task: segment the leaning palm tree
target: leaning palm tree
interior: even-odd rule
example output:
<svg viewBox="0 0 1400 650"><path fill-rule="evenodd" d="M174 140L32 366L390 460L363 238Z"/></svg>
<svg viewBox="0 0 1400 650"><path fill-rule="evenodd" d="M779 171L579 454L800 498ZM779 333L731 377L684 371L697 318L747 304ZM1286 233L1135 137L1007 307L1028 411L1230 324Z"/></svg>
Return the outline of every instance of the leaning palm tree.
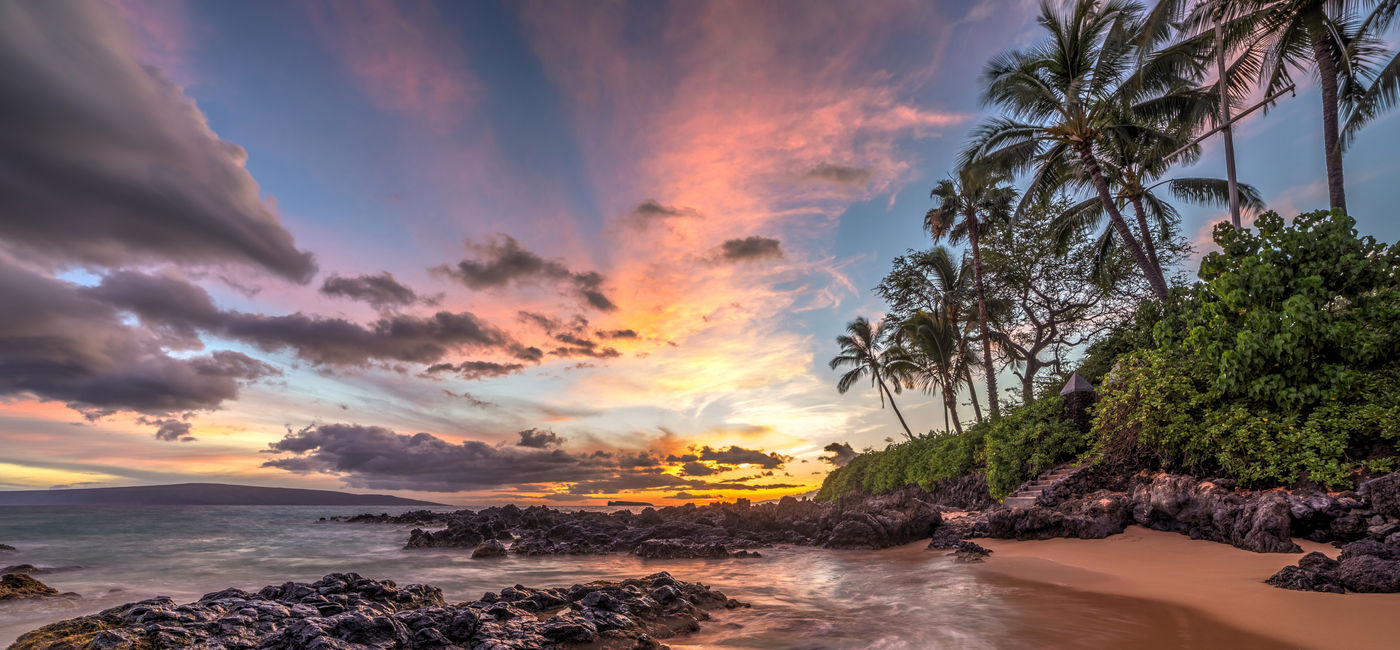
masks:
<svg viewBox="0 0 1400 650"><path fill-rule="evenodd" d="M837 389L843 395L857 382L868 377L880 396L882 409L887 397L908 438L912 440L914 436L894 401L893 394L901 390L901 383L896 376L893 389L885 382L891 371L886 368L886 354L882 347L888 333L883 322L878 326L873 326L865 317L858 317L846 325L846 333L835 337L841 353L829 361L830 369L851 368L838 378Z"/></svg>
<svg viewBox="0 0 1400 650"><path fill-rule="evenodd" d="M959 322L949 317L946 312L920 310L900 323L894 334L897 352L890 364L910 386L922 386L926 392L938 391L943 399L945 430L948 430L950 412L953 431L962 434L961 421L957 414L957 394L966 378L971 376L967 369L974 360Z"/></svg>
<svg viewBox="0 0 1400 650"><path fill-rule="evenodd" d="M965 165L954 179L943 179L931 192L931 197L939 203L925 214L924 225L935 241L946 237L955 244L965 237L971 246L974 293L977 303L983 366L989 401L990 414L993 421L999 417L998 395L995 380L995 368L991 360L992 349L988 319L987 299L985 294L981 259L980 238L985 228L995 228L1010 221L1016 197L1015 189L1006 184L1008 177L1001 173Z"/></svg>
<svg viewBox="0 0 1400 650"><path fill-rule="evenodd" d="M1046 200L1071 176L1082 175L1099 195L1104 211L1122 244L1141 269L1156 295L1165 300L1168 290L1163 272L1153 264L1118 208L1096 149L1104 137L1117 133L1130 138L1150 124L1196 121L1203 107L1193 80L1204 71L1204 59L1191 48L1159 50L1143 54L1157 39L1144 37L1143 6L1121 0L1076 0L1063 12L1045 0L1038 21L1049 33L1049 39L1028 49L1010 52L993 59L984 74L984 103L1000 106L1008 115L991 119L975 129L972 141L962 154L962 163L1014 173L1033 172L1020 209L1032 202Z"/></svg>

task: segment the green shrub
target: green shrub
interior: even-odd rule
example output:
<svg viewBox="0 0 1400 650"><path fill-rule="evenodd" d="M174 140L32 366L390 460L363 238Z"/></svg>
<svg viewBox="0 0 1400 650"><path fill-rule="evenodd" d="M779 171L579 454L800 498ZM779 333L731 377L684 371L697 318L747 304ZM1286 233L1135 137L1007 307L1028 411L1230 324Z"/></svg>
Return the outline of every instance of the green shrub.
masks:
<svg viewBox="0 0 1400 650"><path fill-rule="evenodd" d="M1400 252L1369 237L1358 237L1353 220L1339 212L1320 211L1301 215L1288 225L1273 211L1256 220L1257 232L1218 224L1214 236L1223 251L1207 255L1201 265L1202 290L1199 310L1189 322L1189 333L1180 348L1187 354L1198 356L1212 366L1213 383L1225 399L1238 399L1291 413L1354 394L1364 373L1394 363L1400 353Z"/></svg>
<svg viewBox="0 0 1400 650"><path fill-rule="evenodd" d="M1000 499L1014 492L1027 479L1058 464L1075 458L1090 447L1090 437L1078 431L1065 416L1063 400L1057 396L1044 398L1010 412L989 427L986 436L986 461L988 482L993 498Z"/></svg>
<svg viewBox="0 0 1400 650"><path fill-rule="evenodd" d="M862 453L845 466L834 470L828 474L816 496L818 500L835 500L857 491L885 493L913 483L929 490L939 480L980 472L984 462L983 435L986 429L974 426L960 435L952 434L923 437L889 446L883 450Z"/></svg>

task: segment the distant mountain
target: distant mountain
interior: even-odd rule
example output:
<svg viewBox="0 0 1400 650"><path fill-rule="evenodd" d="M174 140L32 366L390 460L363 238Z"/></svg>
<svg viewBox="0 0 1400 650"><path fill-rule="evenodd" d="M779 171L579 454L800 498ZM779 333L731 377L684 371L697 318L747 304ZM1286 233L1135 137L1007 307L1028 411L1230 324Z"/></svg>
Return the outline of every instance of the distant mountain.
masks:
<svg viewBox="0 0 1400 650"><path fill-rule="evenodd" d="M297 505L320 506L442 506L442 504L387 495L346 493L336 491L204 483L188 483L169 485L18 491L0 491L0 506L61 505Z"/></svg>

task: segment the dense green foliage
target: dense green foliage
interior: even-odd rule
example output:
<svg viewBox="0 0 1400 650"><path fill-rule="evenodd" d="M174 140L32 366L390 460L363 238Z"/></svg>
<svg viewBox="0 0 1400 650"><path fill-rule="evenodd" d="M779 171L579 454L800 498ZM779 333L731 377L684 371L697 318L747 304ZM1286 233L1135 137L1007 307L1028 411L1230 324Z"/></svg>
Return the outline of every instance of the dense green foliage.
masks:
<svg viewBox="0 0 1400 650"><path fill-rule="evenodd" d="M1065 416L1063 399L1056 396L1043 398L1013 411L991 425L986 436L986 462L988 483L993 497L999 499L1015 492L1024 481L1060 463L1072 460L1091 446L1090 438L1076 429Z"/></svg>
<svg viewBox="0 0 1400 650"><path fill-rule="evenodd" d="M844 467L837 468L828 474L816 498L820 500L833 500L859 490L877 493L887 492L911 483L929 489L939 480L966 475L981 471L985 465L985 425L977 425L960 434L945 434L926 437L891 445L881 451L868 451L859 455Z"/></svg>
<svg viewBox="0 0 1400 650"><path fill-rule="evenodd" d="M1103 458L1116 462L1148 463L1195 472L1225 473L1253 486L1291 484L1303 479L1330 486L1347 486L1354 472L1384 470L1394 465L1395 443L1400 437L1400 366L1400 292L1395 275L1400 263L1395 250L1358 235L1349 216L1325 211L1302 215L1288 226L1273 212L1259 217L1257 233L1220 226L1214 234L1222 250L1204 258L1199 290L1156 313L1171 313L1154 324L1155 346L1141 345L1141 326L1126 328L1119 342L1135 340L1141 347L1118 358L1116 369L1101 386L1093 429Z"/></svg>

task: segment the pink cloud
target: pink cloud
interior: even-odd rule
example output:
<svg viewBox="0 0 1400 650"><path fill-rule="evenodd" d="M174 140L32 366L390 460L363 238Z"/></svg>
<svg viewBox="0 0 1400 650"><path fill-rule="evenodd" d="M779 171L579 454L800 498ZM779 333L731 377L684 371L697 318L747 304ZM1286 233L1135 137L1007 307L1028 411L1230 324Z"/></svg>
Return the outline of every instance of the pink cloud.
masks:
<svg viewBox="0 0 1400 650"><path fill-rule="evenodd" d="M428 119L440 125L457 123L471 102L478 85L466 66L466 56L455 35L445 27L430 3L394 3L388 0L348 0L309 5L312 22L334 52L358 80L375 105L386 110L401 112Z"/></svg>

